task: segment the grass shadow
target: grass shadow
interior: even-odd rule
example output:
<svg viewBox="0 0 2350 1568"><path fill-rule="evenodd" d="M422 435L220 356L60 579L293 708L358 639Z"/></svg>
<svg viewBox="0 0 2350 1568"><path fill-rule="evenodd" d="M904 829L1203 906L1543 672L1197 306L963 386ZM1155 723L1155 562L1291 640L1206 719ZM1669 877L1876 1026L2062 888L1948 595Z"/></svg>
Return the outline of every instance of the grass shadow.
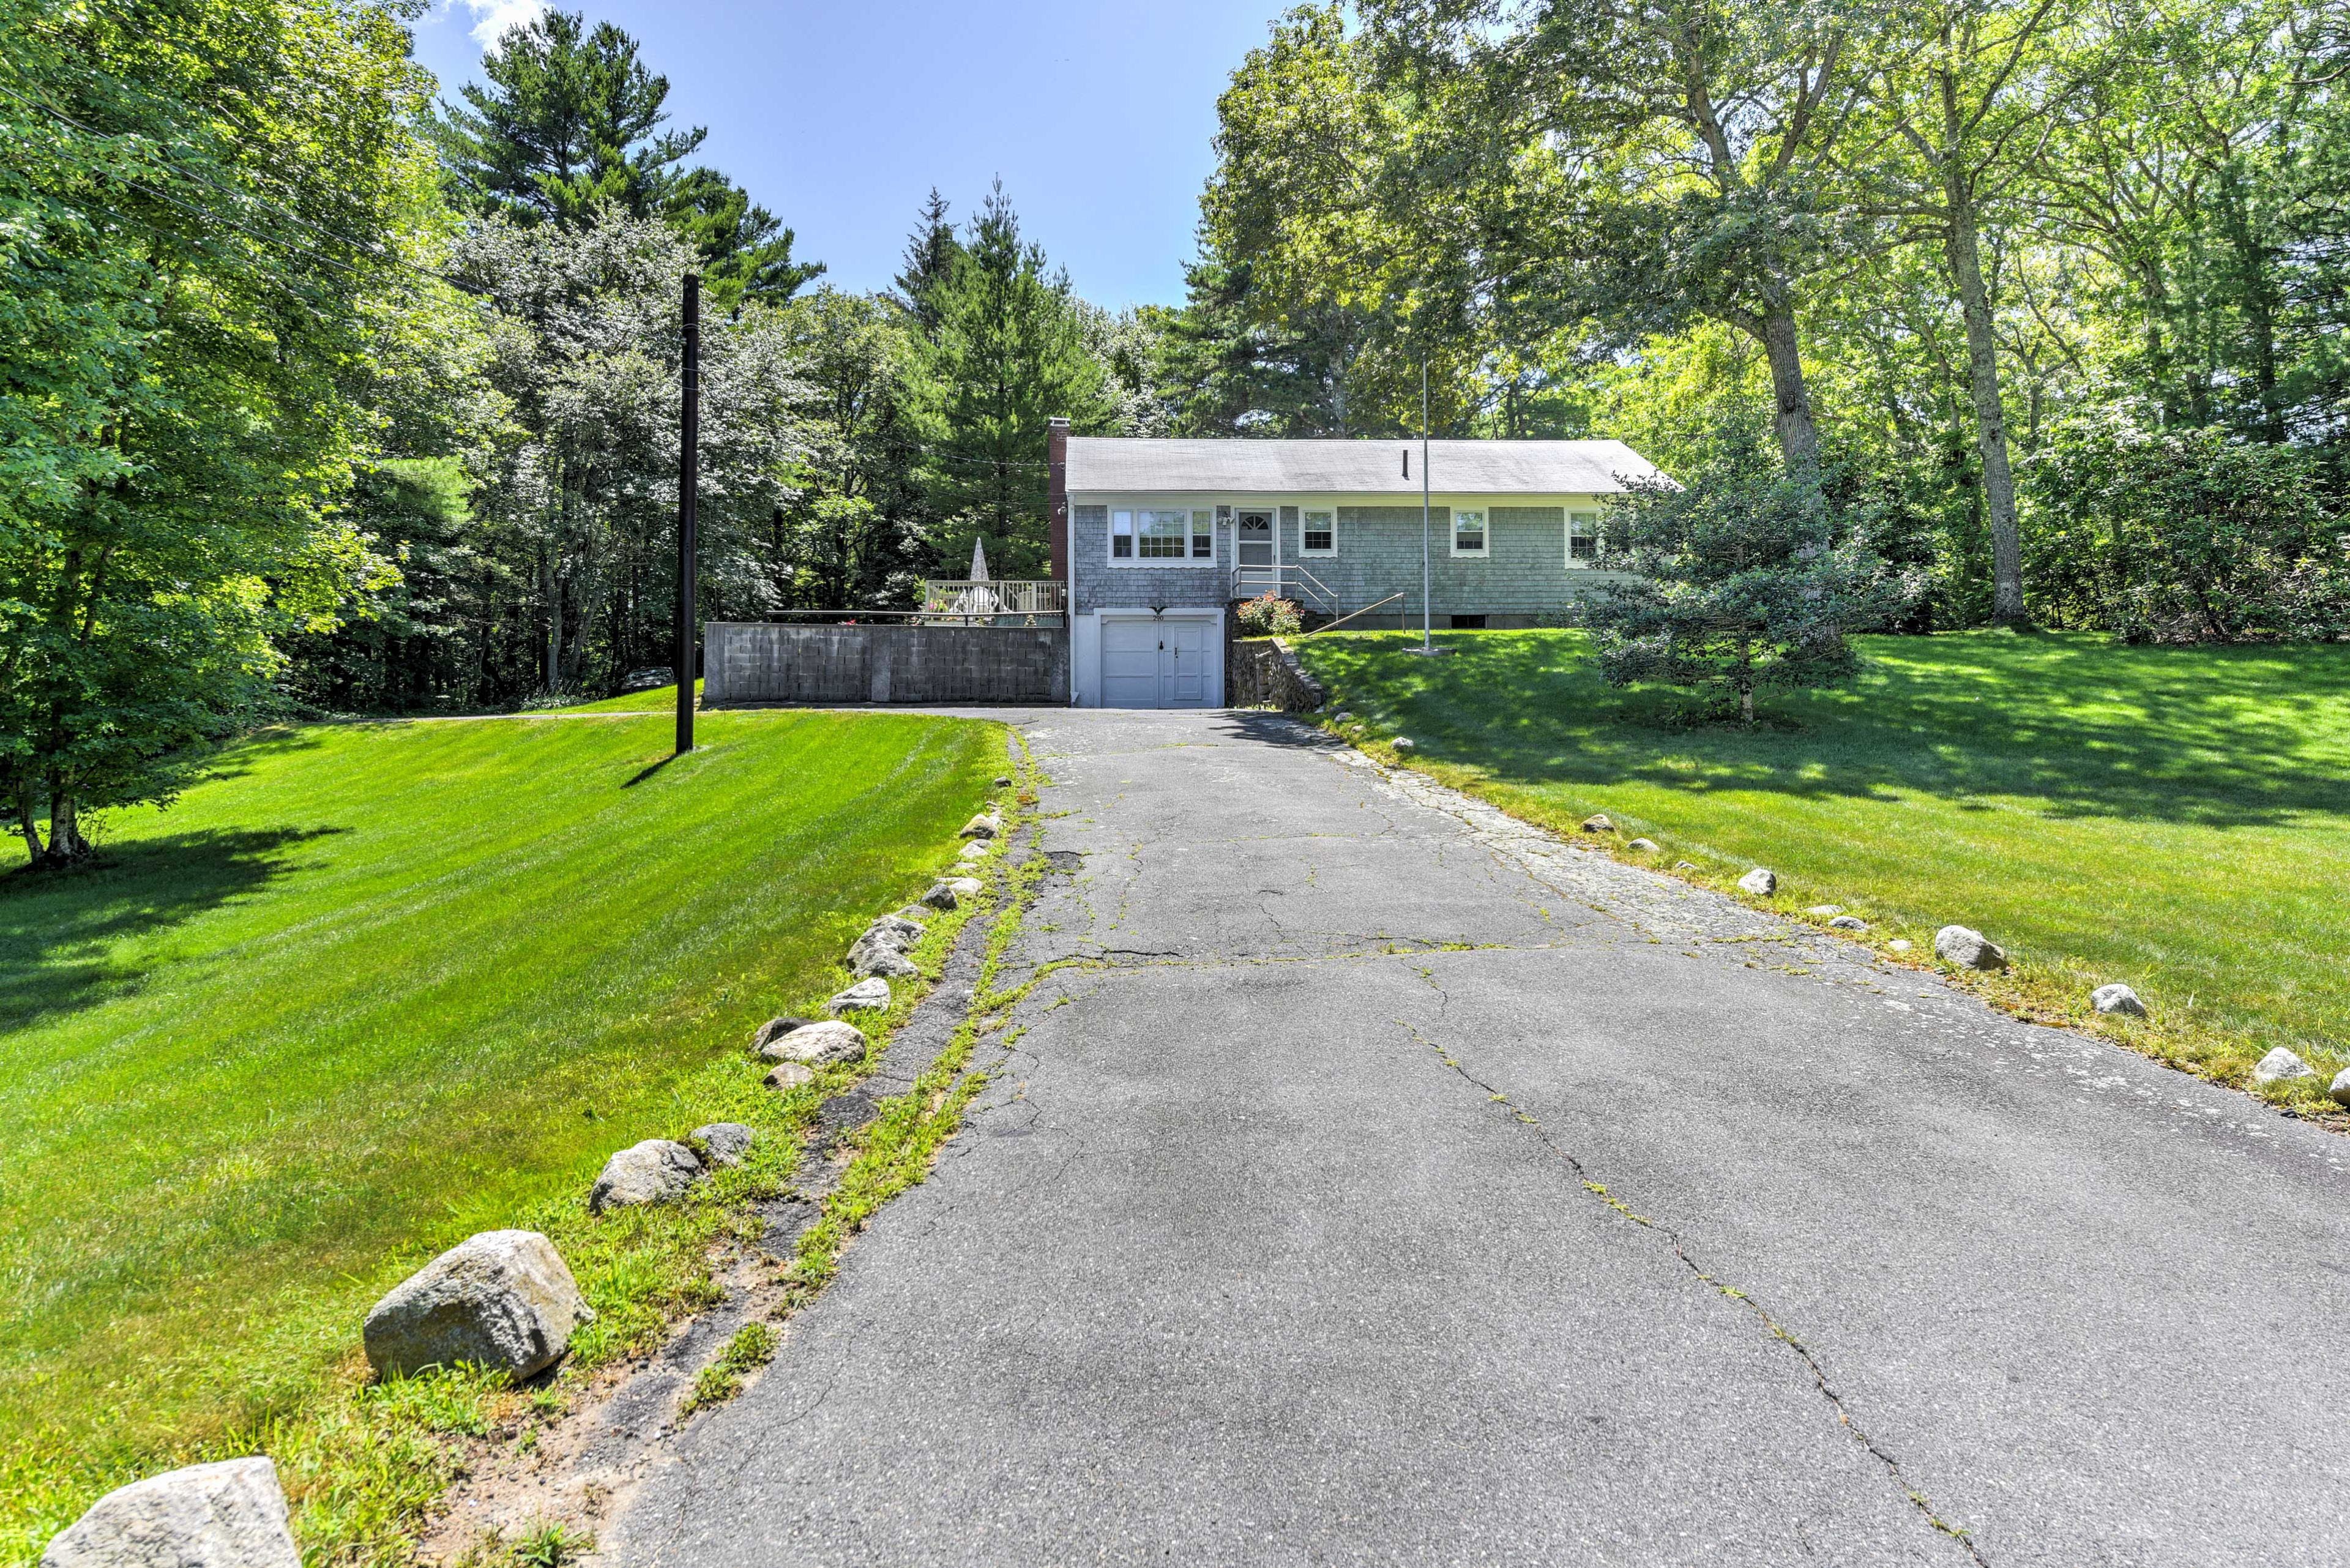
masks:
<svg viewBox="0 0 2350 1568"><path fill-rule="evenodd" d="M151 964L125 961L117 950L123 943L158 932L247 894L299 867L286 850L346 828L214 830L160 836L106 846L92 864L64 872L20 868L0 878L0 1033L20 1029L44 1017L85 1007L135 988Z"/></svg>
<svg viewBox="0 0 2350 1568"><path fill-rule="evenodd" d="M1453 638L1463 657L1436 662L1407 657L1393 636L1326 642L1312 654L1315 670L1352 704L1415 736L1425 754L1471 762L1498 780L1526 784L1645 783L1690 794L1744 789L1798 796L1880 798L1911 791L1960 801L1984 796L2029 797L2051 816L2112 816L2213 826L2275 826L2308 813L2340 813L2350 790L2350 649L2334 647L2191 649L2116 647L2106 639L2058 634L2022 639L1984 634L1867 640L1864 676L1842 690L1768 696L1769 722L1752 729L1687 724L1685 696L1666 690L1607 688L1598 678L1580 638L1558 634L1472 633Z"/></svg>

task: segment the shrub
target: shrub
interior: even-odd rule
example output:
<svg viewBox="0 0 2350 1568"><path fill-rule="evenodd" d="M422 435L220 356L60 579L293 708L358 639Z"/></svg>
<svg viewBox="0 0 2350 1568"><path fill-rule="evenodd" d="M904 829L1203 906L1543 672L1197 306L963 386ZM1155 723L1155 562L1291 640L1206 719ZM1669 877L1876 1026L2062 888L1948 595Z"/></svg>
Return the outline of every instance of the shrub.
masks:
<svg viewBox="0 0 2350 1568"><path fill-rule="evenodd" d="M2033 514L2032 568L2058 619L2097 626L2133 641L2188 642L2335 639L2350 634L2350 523L2324 482L2316 454L2303 447L2241 442L2213 428L2161 429L2141 401L2106 402L2059 425L2023 470Z"/></svg>
<svg viewBox="0 0 2350 1568"><path fill-rule="evenodd" d="M1259 636L1283 636L1295 633L1301 629L1303 622L1302 612L1297 605L1269 592L1243 602L1236 612L1243 633Z"/></svg>

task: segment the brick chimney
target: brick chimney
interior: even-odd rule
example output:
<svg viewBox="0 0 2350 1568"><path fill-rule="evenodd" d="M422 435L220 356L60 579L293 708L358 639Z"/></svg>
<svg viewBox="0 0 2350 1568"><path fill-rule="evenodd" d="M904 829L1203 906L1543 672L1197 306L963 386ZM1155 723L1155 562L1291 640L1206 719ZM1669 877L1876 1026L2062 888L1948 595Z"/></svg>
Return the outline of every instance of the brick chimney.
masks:
<svg viewBox="0 0 2350 1568"><path fill-rule="evenodd" d="M1069 421L1064 417L1055 417L1049 420L1047 448L1048 484L1048 531L1050 577L1066 583L1070 580L1069 519L1066 478L1066 463Z"/></svg>

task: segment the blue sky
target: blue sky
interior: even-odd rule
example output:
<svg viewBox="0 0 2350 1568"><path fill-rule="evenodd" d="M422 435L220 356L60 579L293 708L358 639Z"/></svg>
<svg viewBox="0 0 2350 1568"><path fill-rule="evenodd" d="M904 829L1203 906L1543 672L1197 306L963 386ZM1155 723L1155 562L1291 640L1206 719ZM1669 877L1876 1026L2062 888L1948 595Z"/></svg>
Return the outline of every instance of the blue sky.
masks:
<svg viewBox="0 0 2350 1568"><path fill-rule="evenodd" d="M710 128L703 154L798 233L795 254L827 262L828 282L857 291L883 286L894 274L918 205L933 184L967 217L1000 174L1029 235L1068 269L1080 294L1107 306L1180 301L1183 265L1193 254L1198 192L1213 165L1214 99L1289 0L1229 0L1085 5L1065 0L730 5L712 0L584 0L589 19L611 19L639 38L646 63L670 78L673 121ZM444 0L417 29L417 53L450 92L476 75L482 37L538 9L532 0Z"/></svg>

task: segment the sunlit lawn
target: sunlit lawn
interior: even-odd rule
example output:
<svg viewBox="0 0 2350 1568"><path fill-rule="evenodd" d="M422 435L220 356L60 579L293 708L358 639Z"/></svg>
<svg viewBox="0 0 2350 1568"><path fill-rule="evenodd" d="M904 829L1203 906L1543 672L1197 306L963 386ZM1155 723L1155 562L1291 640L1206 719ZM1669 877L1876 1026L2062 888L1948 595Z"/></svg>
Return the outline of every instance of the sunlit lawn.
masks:
<svg viewBox="0 0 2350 1568"><path fill-rule="evenodd" d="M823 995L848 940L875 912L918 893L1006 756L995 726L902 715L707 714L696 754L671 763L669 719L524 719L313 728L243 745L171 810L120 813L102 822L104 866L80 874L0 878L0 1449L142 1449L286 1400L354 1345L364 1307L421 1255L587 1180L610 1149L670 1127L672 1090L786 1002Z"/></svg>
<svg viewBox="0 0 2350 1568"><path fill-rule="evenodd" d="M1686 857L1723 875L1766 863L1782 877L1781 907L1842 903L1925 946L1942 923L1970 924L2011 948L2045 1002L2079 1012L2091 981L2119 979L2136 985L2185 1053L2230 1078L2270 1044L2287 1044L2329 1071L2350 1056L2350 647L2131 649L2087 636L1985 633L1863 639L1868 671L1848 689L1764 699L1779 726L1691 725L1675 721L1687 699L1664 690L1613 690L1599 680L1580 632L1451 633L1452 656L1430 660L1407 654L1417 636L1337 633L1300 642L1301 656L1379 739L1408 733L1426 768L1528 818L1569 829L1593 810L1662 844L1661 865Z"/></svg>

